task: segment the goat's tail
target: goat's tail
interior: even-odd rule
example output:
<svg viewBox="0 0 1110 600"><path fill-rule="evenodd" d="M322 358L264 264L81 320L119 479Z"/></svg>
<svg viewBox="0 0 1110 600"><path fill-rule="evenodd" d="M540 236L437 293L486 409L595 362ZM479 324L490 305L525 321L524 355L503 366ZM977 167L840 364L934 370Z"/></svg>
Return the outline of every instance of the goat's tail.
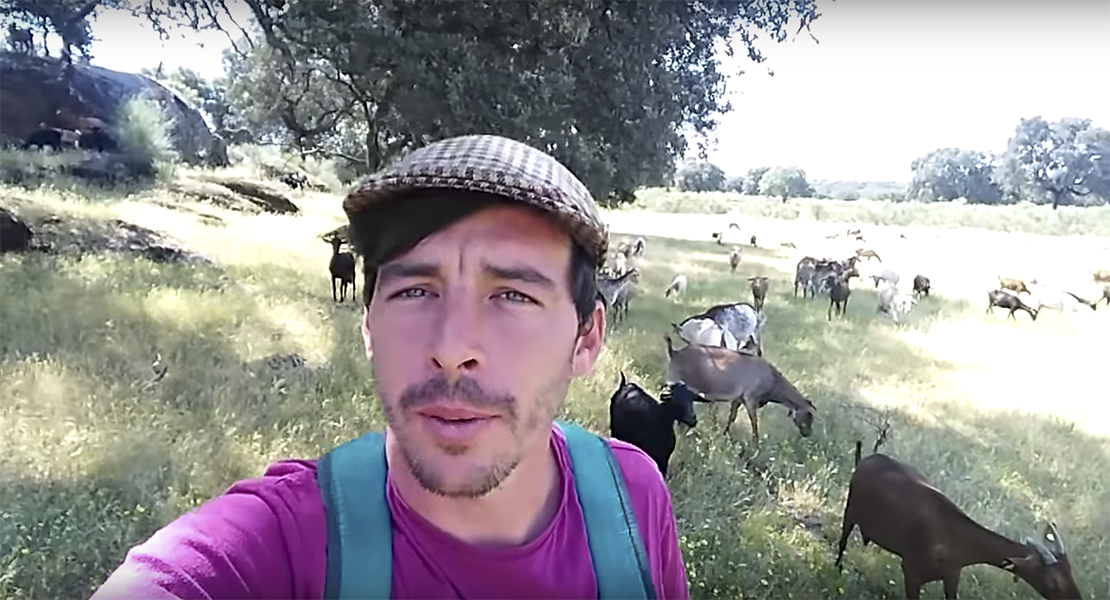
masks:
<svg viewBox="0 0 1110 600"><path fill-rule="evenodd" d="M855 443L854 462L854 466L858 466L862 456L862 441L858 439Z"/></svg>

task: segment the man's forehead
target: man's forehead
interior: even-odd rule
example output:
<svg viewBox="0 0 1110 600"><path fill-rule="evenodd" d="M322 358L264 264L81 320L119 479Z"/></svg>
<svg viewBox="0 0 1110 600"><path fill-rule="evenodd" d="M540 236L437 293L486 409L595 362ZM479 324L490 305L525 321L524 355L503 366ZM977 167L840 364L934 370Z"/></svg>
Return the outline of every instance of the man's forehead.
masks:
<svg viewBox="0 0 1110 600"><path fill-rule="evenodd" d="M437 231L431 233L415 246L413 250L442 243L452 243L460 241L501 242L514 243L524 250L530 247L547 251L556 248L565 248L569 250L571 239L569 233L552 219L536 210L525 206L507 205L499 205L481 209Z"/></svg>

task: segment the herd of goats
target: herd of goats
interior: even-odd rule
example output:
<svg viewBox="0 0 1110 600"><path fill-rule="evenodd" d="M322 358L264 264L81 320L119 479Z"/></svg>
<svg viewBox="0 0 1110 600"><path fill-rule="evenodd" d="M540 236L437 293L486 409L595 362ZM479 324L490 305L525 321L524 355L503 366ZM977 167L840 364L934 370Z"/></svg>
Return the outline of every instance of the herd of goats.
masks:
<svg viewBox="0 0 1110 600"><path fill-rule="evenodd" d="M865 545L872 542L901 558L906 598L917 599L925 583L942 580L946 599L956 598L960 573L965 566L985 563L1008 571L1049 599L1081 599L1057 525L1049 522L1038 539L1012 540L977 523L934 486L915 467L878 452L879 441L870 456L862 457L862 442L856 442L854 471L850 481L836 561L840 569L850 533L858 527ZM769 402L785 406L801 437L812 436L816 407L763 355L762 330L769 283L767 276L748 277L753 302L719 304L670 326L685 345L677 349L666 334L666 385L658 401L621 372L621 382L610 400L610 435L643 449L657 464L665 478L676 444L675 423L697 427L694 402L729 402L730 412L722 435L726 436L742 405L748 414L755 445L759 444L758 411ZM882 260L875 251L863 247L844 260L805 256L798 262L793 283L795 295L829 297L828 319L844 314L851 291L850 280L859 276L859 260ZM598 283L601 294L616 323L624 319L640 282L635 264L647 251L646 239L639 237L619 243ZM878 292L877 311L899 322L932 287L928 276L914 276L911 294L899 291L899 273L886 268L871 277ZM990 292L988 309L1026 310L1035 319L1040 308L1066 301L1041 293L1032 307L1019 297L1037 283L1001 277L999 289ZM678 296L686 292L688 277L679 273L664 290L664 297ZM1110 303L1110 273L1100 271L1092 274L1105 285L1104 298ZM733 246L729 255L729 267L734 273L740 264L740 247ZM1064 293L1093 310L1097 303ZM861 240L859 229L846 232ZM712 236L721 244L722 233Z"/></svg>
<svg viewBox="0 0 1110 600"><path fill-rule="evenodd" d="M862 442L856 442L854 471L850 481L836 563L840 569L849 536L858 527L864 544L873 543L901 558L906 598L917 599L925 583L942 580L946 599L955 599L962 568L977 564L987 564L1009 571L1049 599L1082 599L1062 539L1054 523L1049 522L1039 537L1016 541L978 524L933 485L915 467L878 452L878 440L871 455L862 458ZM677 349L666 334L666 384L658 400L621 372L621 380L610 400L610 435L642 449L655 462L664 478L677 443L675 424L697 427L695 403L729 403L731 409L722 434L727 437L742 405L750 422L755 445L759 444L758 412L768 402L783 405L802 437L811 437L817 408L763 354L762 332L769 281L765 275L748 277L753 301L717 305L670 326L685 345ZM850 280L859 277L860 260L882 260L875 251L863 247L846 259L804 257L798 262L793 282L795 298L800 290L804 297L828 296L828 319L844 315L851 292ZM599 292L614 323L622 322L639 287L639 273L635 265L647 253L646 239L639 237L618 243L599 278ZM1027 311L1034 320L1042 307L1068 309L1067 297L1093 310L1099 301L1085 300L1069 292L1055 296L1043 292L1032 296L1036 282L999 277L999 289L989 292L988 312L996 306L1009 310L1010 318L1017 309ZM915 275L910 295L899 290L900 274L888 268L869 276L878 290L877 310L898 323L932 287L928 276ZM323 236L333 249L329 265L335 302L355 297L355 255L341 250L345 239L334 233ZM677 297L686 292L688 277L679 273L665 289L664 297ZM1110 304L1110 271L1091 273L1105 286L1103 298ZM729 255L729 267L734 273L740 264L740 247L733 246ZM1038 299L1028 304L1020 297L1024 293ZM848 230L847 234L862 240L859 230ZM721 244L723 232L712 235Z"/></svg>

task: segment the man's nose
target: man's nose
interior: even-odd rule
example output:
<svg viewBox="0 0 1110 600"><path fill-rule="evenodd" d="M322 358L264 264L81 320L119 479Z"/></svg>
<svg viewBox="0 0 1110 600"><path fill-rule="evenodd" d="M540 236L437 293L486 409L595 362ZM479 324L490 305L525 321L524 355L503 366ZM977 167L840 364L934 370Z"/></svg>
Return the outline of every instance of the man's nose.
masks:
<svg viewBox="0 0 1110 600"><path fill-rule="evenodd" d="M461 376L478 368L485 360L481 352L480 333L480 308L477 302L459 299L443 303L439 319L440 323L435 333L436 337L432 345L431 359L434 366L444 374L450 383L455 383Z"/></svg>

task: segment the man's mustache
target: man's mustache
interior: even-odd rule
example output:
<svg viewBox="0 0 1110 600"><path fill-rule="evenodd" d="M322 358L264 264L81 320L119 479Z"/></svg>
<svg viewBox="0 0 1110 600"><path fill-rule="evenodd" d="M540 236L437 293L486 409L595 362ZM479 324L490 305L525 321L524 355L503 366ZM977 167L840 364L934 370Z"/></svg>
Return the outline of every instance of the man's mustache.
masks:
<svg viewBox="0 0 1110 600"><path fill-rule="evenodd" d="M447 381L446 377L440 376L428 380L424 383L406 388L399 400L400 407L405 410L414 410L437 401L448 400L459 402L480 410L488 410L506 415L511 419L515 419L517 400L512 396L495 394L485 391L480 384L471 378L461 377L452 385Z"/></svg>

